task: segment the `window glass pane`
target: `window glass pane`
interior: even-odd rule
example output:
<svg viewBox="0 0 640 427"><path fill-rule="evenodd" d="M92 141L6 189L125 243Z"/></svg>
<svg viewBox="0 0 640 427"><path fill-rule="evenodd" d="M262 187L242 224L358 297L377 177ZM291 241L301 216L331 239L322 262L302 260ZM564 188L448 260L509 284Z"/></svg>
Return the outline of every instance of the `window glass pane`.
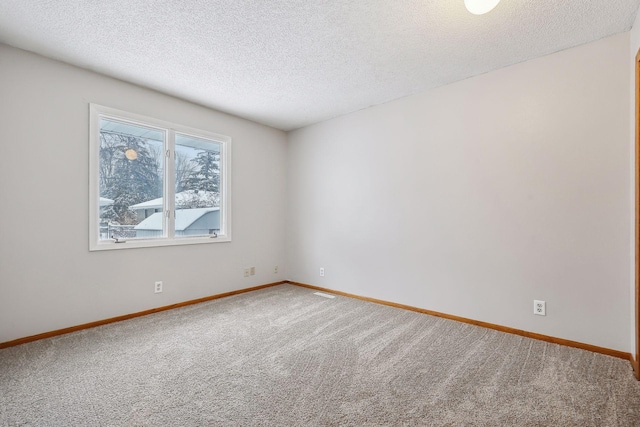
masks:
<svg viewBox="0 0 640 427"><path fill-rule="evenodd" d="M209 235L220 232L220 203L221 199L220 188L220 143L210 140L180 134L176 134L175 145L175 206L176 210L175 221L175 237L181 237Z"/></svg>
<svg viewBox="0 0 640 427"><path fill-rule="evenodd" d="M163 146L166 132L156 129L106 118L100 118L99 184L100 200L99 217L100 239L120 238L126 240L140 238L155 238L164 236L163 195L163 167L164 163Z"/></svg>

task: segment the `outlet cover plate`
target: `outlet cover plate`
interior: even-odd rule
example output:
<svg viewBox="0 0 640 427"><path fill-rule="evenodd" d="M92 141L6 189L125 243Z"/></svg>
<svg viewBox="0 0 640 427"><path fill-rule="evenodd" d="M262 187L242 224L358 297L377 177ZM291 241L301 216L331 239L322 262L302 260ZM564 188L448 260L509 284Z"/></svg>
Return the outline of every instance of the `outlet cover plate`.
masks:
<svg viewBox="0 0 640 427"><path fill-rule="evenodd" d="M538 300L534 300L534 313L535 315L546 316L546 302L544 301Z"/></svg>

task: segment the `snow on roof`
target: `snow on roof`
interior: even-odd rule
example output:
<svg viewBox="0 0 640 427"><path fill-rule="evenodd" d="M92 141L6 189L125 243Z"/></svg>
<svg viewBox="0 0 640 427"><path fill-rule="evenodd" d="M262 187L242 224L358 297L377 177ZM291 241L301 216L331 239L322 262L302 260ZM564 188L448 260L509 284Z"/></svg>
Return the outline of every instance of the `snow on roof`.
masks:
<svg viewBox="0 0 640 427"><path fill-rule="evenodd" d="M135 209L133 210L141 209L162 208L163 206L163 197L162 197L144 202L130 206L130 209Z"/></svg>
<svg viewBox="0 0 640 427"><path fill-rule="evenodd" d="M99 204L100 207L102 207L110 205L114 203L114 200L102 197L100 197Z"/></svg>
<svg viewBox="0 0 640 427"><path fill-rule="evenodd" d="M191 201L193 200L206 202L211 200L215 197L216 193L208 191L187 190L182 192L176 193L175 198L176 205L179 205L187 200ZM161 209L163 206L163 197L154 199L130 206L130 209L138 210L139 209Z"/></svg>
<svg viewBox="0 0 640 427"><path fill-rule="evenodd" d="M176 209L175 228L176 231L183 231L186 229L197 220L207 213L220 210L219 206L214 208ZM139 230L162 230L163 220L163 212L156 212L135 226L134 229Z"/></svg>

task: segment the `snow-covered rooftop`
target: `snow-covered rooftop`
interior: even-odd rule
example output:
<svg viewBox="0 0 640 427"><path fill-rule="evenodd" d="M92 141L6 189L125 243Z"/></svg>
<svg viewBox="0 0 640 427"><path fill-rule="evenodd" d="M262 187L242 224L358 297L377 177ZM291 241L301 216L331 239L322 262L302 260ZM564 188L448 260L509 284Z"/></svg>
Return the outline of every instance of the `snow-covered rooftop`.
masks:
<svg viewBox="0 0 640 427"><path fill-rule="evenodd" d="M219 207L213 208L178 209L176 209L175 228L176 231L183 231L204 215L210 212L219 211ZM139 230L162 230L163 222L163 212L156 212L135 226L134 229Z"/></svg>
<svg viewBox="0 0 640 427"><path fill-rule="evenodd" d="M114 202L114 200L102 197L100 197L99 206L102 207L108 206L113 204Z"/></svg>

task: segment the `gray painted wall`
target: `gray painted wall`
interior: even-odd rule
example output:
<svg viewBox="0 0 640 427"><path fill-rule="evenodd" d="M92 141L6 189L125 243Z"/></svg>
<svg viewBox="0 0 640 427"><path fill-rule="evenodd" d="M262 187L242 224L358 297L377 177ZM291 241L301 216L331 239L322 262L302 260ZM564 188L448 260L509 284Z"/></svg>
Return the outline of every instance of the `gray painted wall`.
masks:
<svg viewBox="0 0 640 427"><path fill-rule="evenodd" d="M288 266L292 280L624 351L630 351L631 217L632 213L629 152L629 34L621 34L600 41L540 58L291 132L288 153L289 175ZM533 299L547 301L547 317L533 316ZM319 277L319 267L325 267L325 277Z"/></svg>
<svg viewBox="0 0 640 427"><path fill-rule="evenodd" d="M292 132L288 142L285 133L0 44L0 194L4 202L0 214L0 342L56 329L272 281L290 279L611 348L632 351L632 257L632 136L629 53L640 47L635 29L631 36L623 34ZM229 135L233 138L233 243L88 252L88 105L92 102ZM532 316L532 299L546 299L548 317ZM153 295L153 281L164 280L164 293ZM243 279L243 267L257 266L256 276ZM42 220L42 206L55 228ZM320 266L327 270L324 279L318 276ZM278 264L280 275L270 274Z"/></svg>
<svg viewBox="0 0 640 427"><path fill-rule="evenodd" d="M0 44L0 194L3 198L0 213L0 342L66 327L283 279L286 275L285 254L285 209L286 133L224 114L129 84ZM88 217L89 103L95 103L231 136L233 140L232 157L232 204L233 242L227 243L89 252ZM243 267L256 266L256 276L243 278ZM153 287L156 280L164 281L164 293L154 294ZM279 265L280 274L273 275L274 265Z"/></svg>

